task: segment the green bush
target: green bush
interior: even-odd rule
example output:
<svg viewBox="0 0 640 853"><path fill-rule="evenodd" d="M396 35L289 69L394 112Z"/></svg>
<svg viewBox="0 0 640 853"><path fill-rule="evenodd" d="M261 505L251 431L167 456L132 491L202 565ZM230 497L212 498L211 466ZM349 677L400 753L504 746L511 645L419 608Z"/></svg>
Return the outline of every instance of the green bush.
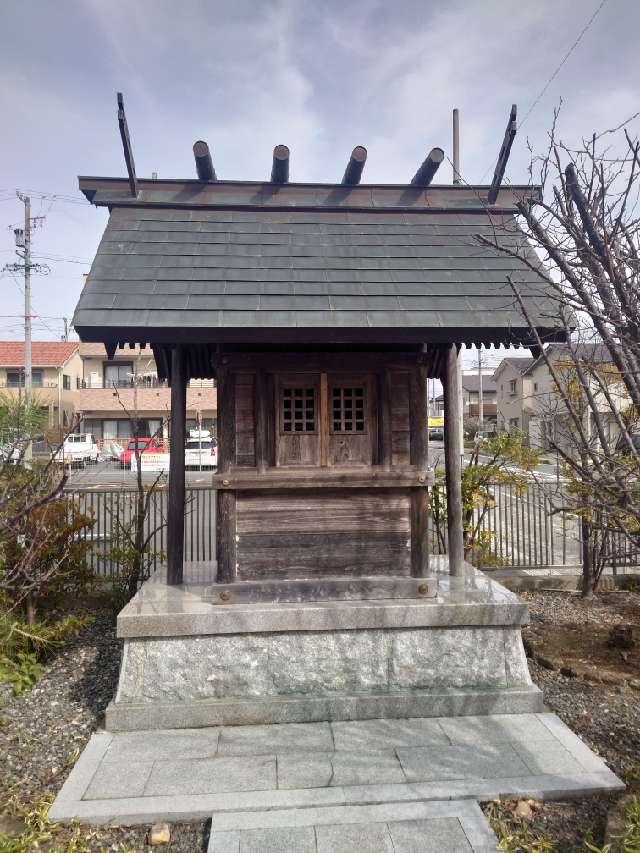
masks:
<svg viewBox="0 0 640 853"><path fill-rule="evenodd" d="M39 622L32 624L15 618L13 612L0 599L0 682L8 682L11 686L15 696L33 686L43 672L42 663L69 637L75 634L91 621L91 617L68 615L51 623Z"/></svg>

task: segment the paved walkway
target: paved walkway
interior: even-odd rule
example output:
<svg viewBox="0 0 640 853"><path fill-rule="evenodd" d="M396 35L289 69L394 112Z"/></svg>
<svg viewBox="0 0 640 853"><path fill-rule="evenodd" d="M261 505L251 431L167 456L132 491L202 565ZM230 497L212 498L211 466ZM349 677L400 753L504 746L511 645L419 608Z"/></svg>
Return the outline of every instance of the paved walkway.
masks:
<svg viewBox="0 0 640 853"><path fill-rule="evenodd" d="M361 850L429 851L424 838L466 838L469 846L449 847L455 851L492 849L480 831L482 823L475 801L504 796L531 796L558 799L623 788L621 781L553 713L525 714L209 728L94 734L49 812L53 819L129 824L200 819L213 815L211 851L316 851L326 853ZM355 833L372 838L368 847L344 842ZM447 851L445 842L432 849Z"/></svg>

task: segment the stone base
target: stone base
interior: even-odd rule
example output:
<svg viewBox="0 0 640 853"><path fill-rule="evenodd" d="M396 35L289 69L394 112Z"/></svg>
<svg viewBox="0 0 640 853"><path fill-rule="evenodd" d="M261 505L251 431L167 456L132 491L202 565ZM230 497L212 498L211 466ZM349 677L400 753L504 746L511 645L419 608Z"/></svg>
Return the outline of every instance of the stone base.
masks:
<svg viewBox="0 0 640 853"><path fill-rule="evenodd" d="M542 693L534 684L527 687L496 690L416 690L405 693L338 695L330 697L294 696L265 699L260 698L157 702L111 702L106 711L106 730L111 731L133 731L151 729L201 728L210 726L296 723L377 719L403 719L421 717L441 717L504 714L537 713L543 710Z"/></svg>
<svg viewBox="0 0 640 853"><path fill-rule="evenodd" d="M438 579L438 598L297 603L211 604L200 587L174 588L153 582L145 585L118 617L118 634L126 637L118 691L107 711L107 729L118 730L386 718L534 712L542 709L542 695L531 682L519 630L528 617L526 604L495 582L468 566L465 577L454 584L444 572Z"/></svg>

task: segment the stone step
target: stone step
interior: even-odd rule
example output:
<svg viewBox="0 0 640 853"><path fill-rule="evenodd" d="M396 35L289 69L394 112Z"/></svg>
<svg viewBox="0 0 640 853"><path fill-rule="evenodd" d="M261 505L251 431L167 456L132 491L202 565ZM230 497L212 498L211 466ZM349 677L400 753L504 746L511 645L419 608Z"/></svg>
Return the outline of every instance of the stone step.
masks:
<svg viewBox="0 0 640 853"><path fill-rule="evenodd" d="M316 853L444 853L496 853L497 839L477 803L468 799L457 800L401 803L390 802L373 805L298 808L273 811L241 811L213 814L208 853Z"/></svg>

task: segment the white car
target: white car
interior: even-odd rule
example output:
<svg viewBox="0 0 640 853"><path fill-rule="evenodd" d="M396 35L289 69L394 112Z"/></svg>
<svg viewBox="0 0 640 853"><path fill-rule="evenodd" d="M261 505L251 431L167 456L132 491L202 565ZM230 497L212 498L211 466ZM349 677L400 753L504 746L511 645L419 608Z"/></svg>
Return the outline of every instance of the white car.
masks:
<svg viewBox="0 0 640 853"><path fill-rule="evenodd" d="M213 468L217 467L217 447L209 431L193 429L189 433L189 437L185 446L185 468Z"/></svg>
<svg viewBox="0 0 640 853"><path fill-rule="evenodd" d="M56 460L62 464L67 465L79 465L84 468L87 463L97 463L99 455L99 449L93 434L82 433L74 434L67 435L62 446L56 454Z"/></svg>

